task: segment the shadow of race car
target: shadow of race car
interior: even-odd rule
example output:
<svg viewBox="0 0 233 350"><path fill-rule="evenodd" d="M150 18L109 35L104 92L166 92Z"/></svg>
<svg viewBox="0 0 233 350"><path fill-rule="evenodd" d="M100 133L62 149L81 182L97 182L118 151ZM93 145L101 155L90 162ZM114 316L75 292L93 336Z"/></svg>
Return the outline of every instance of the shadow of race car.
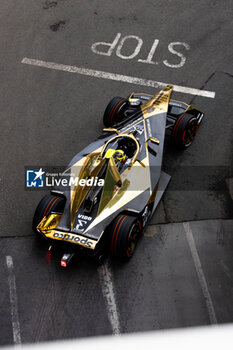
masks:
<svg viewBox="0 0 233 350"><path fill-rule="evenodd" d="M93 257L99 261L110 251L113 256L128 259L132 257L138 241L157 206L170 180L170 176L162 171L164 140L167 136L175 146L185 149L191 145L204 115L201 111L185 103L170 99L172 85L167 85L158 93L153 96L142 93L133 93L127 98L115 97L108 104L105 111L103 121L105 126L103 135L85 148L74 157L63 174L67 185L56 187L40 201L33 218L33 230L53 246L60 246L64 253L61 259L61 265L66 266L75 254L82 253Z"/></svg>

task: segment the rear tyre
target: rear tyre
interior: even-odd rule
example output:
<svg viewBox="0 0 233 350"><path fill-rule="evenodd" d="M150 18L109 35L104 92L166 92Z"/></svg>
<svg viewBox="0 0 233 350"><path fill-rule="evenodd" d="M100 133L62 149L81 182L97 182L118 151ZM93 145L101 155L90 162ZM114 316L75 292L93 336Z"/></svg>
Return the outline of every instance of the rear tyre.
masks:
<svg viewBox="0 0 233 350"><path fill-rule="evenodd" d="M113 256L119 257L127 259L131 258L135 250L138 241L141 235L141 224L140 220L135 217L131 216L123 215L119 215L114 221L112 225L111 231L111 235L110 250Z"/></svg>
<svg viewBox="0 0 233 350"><path fill-rule="evenodd" d="M35 211L32 223L32 228L35 233L37 233L37 232L36 228L44 216L48 215L51 211L58 212L63 212L65 204L65 198L56 196L49 194L47 194L47 195L43 197L41 201L39 203Z"/></svg>
<svg viewBox="0 0 233 350"><path fill-rule="evenodd" d="M191 115L187 114L181 114L183 115L179 116L174 125L173 130L171 136L172 142L177 146L184 149L189 147L192 144L198 128L198 119L195 117Z"/></svg>
<svg viewBox="0 0 233 350"><path fill-rule="evenodd" d="M104 113L103 122L106 127L111 127L122 120L123 120L124 116L123 112L126 108L123 107L127 107L127 99L120 97L114 97L109 103L106 108Z"/></svg>

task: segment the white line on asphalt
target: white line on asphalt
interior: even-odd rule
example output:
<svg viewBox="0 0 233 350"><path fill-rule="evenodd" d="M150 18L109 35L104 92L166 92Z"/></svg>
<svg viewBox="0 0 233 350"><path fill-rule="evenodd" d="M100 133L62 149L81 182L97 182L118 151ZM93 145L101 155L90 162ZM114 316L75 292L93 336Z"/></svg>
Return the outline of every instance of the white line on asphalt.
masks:
<svg viewBox="0 0 233 350"><path fill-rule="evenodd" d="M9 273L8 277L9 291L10 296L11 312L13 335L14 344L18 345L21 344L21 340L20 327L18 315L18 306L16 288L16 284L15 277L13 269L13 260L11 256L6 256L6 262L8 269L8 273Z"/></svg>
<svg viewBox="0 0 233 350"><path fill-rule="evenodd" d="M108 260L106 260L98 269L99 276L101 284L103 294L107 304L108 312L108 316L112 329L113 334L115 335L119 335L120 333L120 328L118 312L114 293L113 279L110 265Z"/></svg>
<svg viewBox="0 0 233 350"><path fill-rule="evenodd" d="M150 87L157 88L161 88L166 87L167 83L135 77L112 73L90 69L67 65L54 63L55 62L49 62L28 58L23 58L21 62L25 64L36 66L73 73L90 76L98 78L107 79L109 80L120 81L132 84ZM173 85L174 89L172 90L179 92L199 96L211 98L215 98L215 92L213 91L201 90L193 88L185 87L177 85Z"/></svg>
<svg viewBox="0 0 233 350"><path fill-rule="evenodd" d="M213 304L208 288L205 276L202 267L196 247L190 225L188 222L184 223L183 224L187 239L193 259L197 273L200 284L205 300L209 315L210 323L213 324L217 324L217 320Z"/></svg>

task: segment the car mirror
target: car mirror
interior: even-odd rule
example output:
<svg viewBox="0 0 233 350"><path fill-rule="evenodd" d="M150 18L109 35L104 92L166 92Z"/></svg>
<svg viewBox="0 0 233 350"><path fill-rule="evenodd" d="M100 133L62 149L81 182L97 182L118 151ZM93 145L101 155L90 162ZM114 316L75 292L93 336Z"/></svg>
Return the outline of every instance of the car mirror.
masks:
<svg viewBox="0 0 233 350"><path fill-rule="evenodd" d="M158 145L160 144L160 142L157 138L153 137L149 137L146 141L146 142L150 141Z"/></svg>
<svg viewBox="0 0 233 350"><path fill-rule="evenodd" d="M115 132L118 136L119 134L119 133L117 129L113 128L104 128L103 131L110 132Z"/></svg>

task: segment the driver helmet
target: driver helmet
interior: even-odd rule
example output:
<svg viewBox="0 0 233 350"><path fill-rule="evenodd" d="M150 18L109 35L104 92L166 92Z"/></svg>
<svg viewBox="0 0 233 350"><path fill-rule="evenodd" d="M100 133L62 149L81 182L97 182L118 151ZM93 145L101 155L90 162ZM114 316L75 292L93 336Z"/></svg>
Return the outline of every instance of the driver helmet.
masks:
<svg viewBox="0 0 233 350"><path fill-rule="evenodd" d="M124 163L126 159L126 155L124 151L120 149L117 149L114 154L115 157L119 162Z"/></svg>

